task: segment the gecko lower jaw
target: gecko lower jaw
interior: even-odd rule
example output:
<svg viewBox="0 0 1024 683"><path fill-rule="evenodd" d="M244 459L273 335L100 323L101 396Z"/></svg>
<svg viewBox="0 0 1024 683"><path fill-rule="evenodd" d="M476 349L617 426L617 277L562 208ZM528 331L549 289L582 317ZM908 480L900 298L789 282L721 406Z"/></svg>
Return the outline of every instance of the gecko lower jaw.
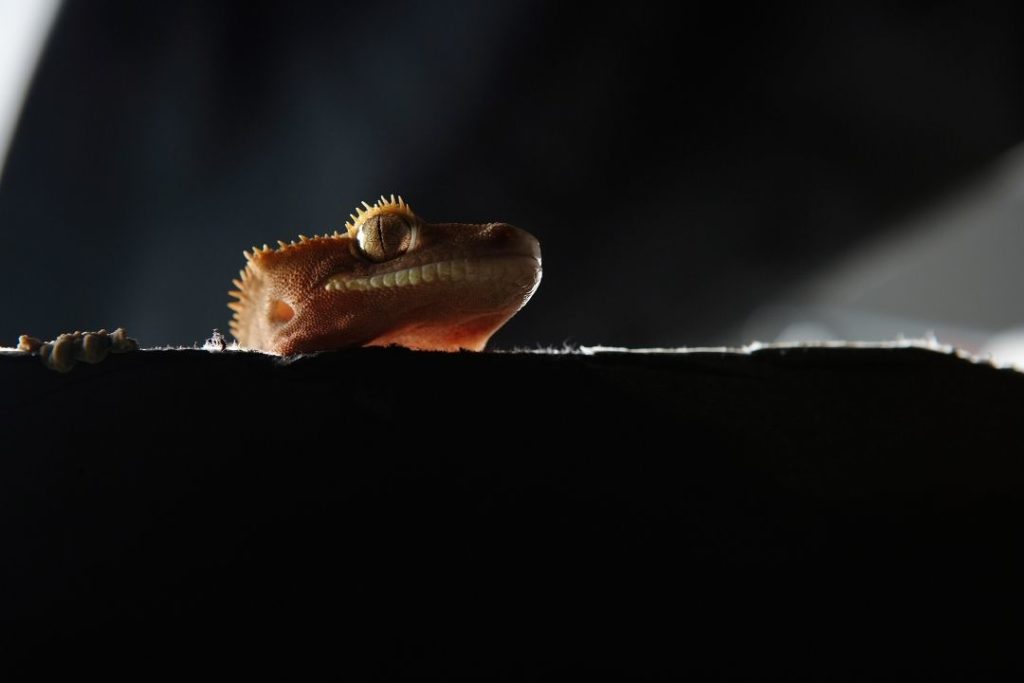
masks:
<svg viewBox="0 0 1024 683"><path fill-rule="evenodd" d="M540 270L540 261L530 255L480 259L460 258L413 266L401 270L365 277L353 277L340 274L329 277L324 286L327 291L362 291L413 286L438 282L467 282L506 281L527 284L526 280L535 278Z"/></svg>

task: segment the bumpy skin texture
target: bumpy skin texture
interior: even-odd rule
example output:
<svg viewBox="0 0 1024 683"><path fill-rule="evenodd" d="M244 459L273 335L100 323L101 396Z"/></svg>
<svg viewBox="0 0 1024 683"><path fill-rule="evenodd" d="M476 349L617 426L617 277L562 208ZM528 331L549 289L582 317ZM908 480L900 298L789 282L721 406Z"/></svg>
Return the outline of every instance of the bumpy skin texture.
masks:
<svg viewBox="0 0 1024 683"><path fill-rule="evenodd" d="M396 344L417 349L440 350L482 350L491 336L528 301L539 284L542 272L539 243L527 232L505 223L472 224L428 223L416 216L404 201L391 197L357 210L346 232L300 239L273 249L266 246L245 252L247 263L230 294L239 300L228 304L235 312L230 328L241 346L283 355L359 346Z"/></svg>

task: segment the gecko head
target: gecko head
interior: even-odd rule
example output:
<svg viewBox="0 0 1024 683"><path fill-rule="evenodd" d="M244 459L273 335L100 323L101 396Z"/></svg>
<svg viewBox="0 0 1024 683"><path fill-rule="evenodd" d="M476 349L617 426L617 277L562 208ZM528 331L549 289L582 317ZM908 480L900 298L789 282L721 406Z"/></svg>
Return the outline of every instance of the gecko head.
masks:
<svg viewBox="0 0 1024 683"><path fill-rule="evenodd" d="M466 224L425 222L400 198L390 197L356 210L344 233L306 238L272 249L266 246L246 252L247 264L231 294L239 300L228 304L235 312L230 328L241 345L284 355L355 346L396 344L412 348L437 350L482 349L493 333L527 303L542 278L539 243L527 232L505 223Z"/></svg>

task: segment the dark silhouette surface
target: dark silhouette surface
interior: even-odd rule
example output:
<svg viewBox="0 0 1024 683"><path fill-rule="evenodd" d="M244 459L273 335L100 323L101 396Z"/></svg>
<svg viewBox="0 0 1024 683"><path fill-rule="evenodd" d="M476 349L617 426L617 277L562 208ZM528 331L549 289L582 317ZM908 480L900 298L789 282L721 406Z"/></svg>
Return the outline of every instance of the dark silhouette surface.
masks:
<svg viewBox="0 0 1024 683"><path fill-rule="evenodd" d="M802 349L731 353L553 355L433 354L381 348L328 354L285 362L255 354L160 351L125 354L60 376L27 357L0 357L5 448L0 463L2 668L43 676L55 670L127 675L258 674L533 679L591 672L657 678L672 676L900 680L954 675L1020 675L1023 495L1020 413L1024 376L926 349Z"/></svg>

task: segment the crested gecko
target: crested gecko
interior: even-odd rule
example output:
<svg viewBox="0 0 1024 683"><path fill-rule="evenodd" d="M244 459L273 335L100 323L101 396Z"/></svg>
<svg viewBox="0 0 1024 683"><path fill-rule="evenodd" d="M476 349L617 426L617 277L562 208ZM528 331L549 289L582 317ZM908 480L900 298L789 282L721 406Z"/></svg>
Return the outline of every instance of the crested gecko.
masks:
<svg viewBox="0 0 1024 683"><path fill-rule="evenodd" d="M247 263L233 282L230 329L241 347L285 355L361 346L399 345L419 350L482 350L492 335L530 300L542 277L540 246L535 238L525 231L504 223L469 224L425 222L402 198L393 196L357 208L343 232L308 237L300 235L298 241L244 251ZM24 335L18 348L40 356L49 367L67 372L77 360L99 362L109 351L118 352L138 348L120 329L112 343L104 332L63 335L48 344Z"/></svg>
<svg viewBox="0 0 1024 683"><path fill-rule="evenodd" d="M404 200L393 195L357 209L343 233L310 237L300 236L298 241L244 252L248 263L234 282L231 330L241 346L283 355L358 346L395 344L423 350L482 350L491 336L531 298L542 276L539 242L528 233L505 223L467 224L426 222L416 215Z"/></svg>

